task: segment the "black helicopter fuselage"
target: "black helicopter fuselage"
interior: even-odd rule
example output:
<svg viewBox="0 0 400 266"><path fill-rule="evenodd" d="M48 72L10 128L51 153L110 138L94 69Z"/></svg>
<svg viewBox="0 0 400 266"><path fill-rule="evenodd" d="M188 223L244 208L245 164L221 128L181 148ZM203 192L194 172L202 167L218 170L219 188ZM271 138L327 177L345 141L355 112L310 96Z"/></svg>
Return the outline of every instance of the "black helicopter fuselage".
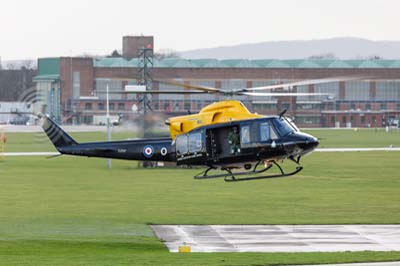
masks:
<svg viewBox="0 0 400 266"><path fill-rule="evenodd" d="M253 162L282 160L298 158L314 150L318 144L318 140L312 136L301 132L289 121L284 117L273 116L254 119L235 121L204 126L195 129L185 134L178 135L175 140L168 138L137 139L133 140L100 142L78 143L74 140L53 121L48 117L44 116L43 128L50 139L61 154L81 156L146 161L160 161L175 162L179 165L198 165L222 167L247 166ZM237 142L232 144L231 139L234 134L238 135L232 138Z"/></svg>
<svg viewBox="0 0 400 266"><path fill-rule="evenodd" d="M186 134L178 135L174 143L177 165L196 165L219 166L228 167L248 165L253 162L282 160L288 158L292 159L306 154L314 150L319 143L316 138L308 134L300 132L290 121L283 117L269 117L237 121L200 127ZM239 141L236 145L230 140L233 134L238 134Z"/></svg>

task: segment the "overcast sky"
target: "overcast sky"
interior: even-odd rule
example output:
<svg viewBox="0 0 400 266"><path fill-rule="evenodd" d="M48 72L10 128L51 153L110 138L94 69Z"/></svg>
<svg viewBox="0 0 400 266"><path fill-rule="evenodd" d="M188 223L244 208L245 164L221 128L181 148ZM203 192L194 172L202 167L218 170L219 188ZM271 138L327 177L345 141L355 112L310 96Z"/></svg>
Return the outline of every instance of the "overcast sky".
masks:
<svg viewBox="0 0 400 266"><path fill-rule="evenodd" d="M122 49L122 35L155 35L155 49L171 49L179 51L220 46L268 41L329 38L333 37L350 36L365 38L373 40L400 40L400 1L396 0L248 0L201 0L197 1L181 0L111 0L5 0L0 2L0 58L7 60L55 56L81 55L85 53L94 54L109 54L115 49Z"/></svg>

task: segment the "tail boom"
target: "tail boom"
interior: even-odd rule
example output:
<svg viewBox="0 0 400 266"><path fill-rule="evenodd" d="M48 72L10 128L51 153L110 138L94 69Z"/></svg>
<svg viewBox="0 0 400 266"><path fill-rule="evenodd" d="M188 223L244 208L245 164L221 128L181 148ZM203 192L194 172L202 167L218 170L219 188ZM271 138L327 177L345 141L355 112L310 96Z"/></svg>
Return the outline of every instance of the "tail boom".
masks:
<svg viewBox="0 0 400 266"><path fill-rule="evenodd" d="M43 118L43 123L42 127L52 143L61 154L80 156L92 157L111 158L131 160L150 161L176 161L175 150L174 146L172 146L172 138L155 138L120 141L93 142L85 143L78 143L69 135L58 126L49 116L39 115L39 117Z"/></svg>

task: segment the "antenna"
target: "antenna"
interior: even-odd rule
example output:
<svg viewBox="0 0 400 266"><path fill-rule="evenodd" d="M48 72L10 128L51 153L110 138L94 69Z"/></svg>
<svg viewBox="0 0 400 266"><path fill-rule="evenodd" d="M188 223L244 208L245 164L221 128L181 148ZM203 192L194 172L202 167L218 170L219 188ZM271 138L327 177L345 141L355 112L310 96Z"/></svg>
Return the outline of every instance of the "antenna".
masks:
<svg viewBox="0 0 400 266"><path fill-rule="evenodd" d="M279 113L279 118L281 118L287 111L287 109L285 109Z"/></svg>

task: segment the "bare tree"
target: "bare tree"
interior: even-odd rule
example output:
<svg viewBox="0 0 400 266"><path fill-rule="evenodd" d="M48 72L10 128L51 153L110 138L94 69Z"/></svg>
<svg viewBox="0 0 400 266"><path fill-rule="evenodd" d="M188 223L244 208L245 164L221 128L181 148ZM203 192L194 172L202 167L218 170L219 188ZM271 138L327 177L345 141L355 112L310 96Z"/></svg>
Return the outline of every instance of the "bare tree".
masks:
<svg viewBox="0 0 400 266"><path fill-rule="evenodd" d="M35 63L35 61L31 60L22 60L21 63L21 70L22 68L29 69L34 69L36 68Z"/></svg>
<svg viewBox="0 0 400 266"><path fill-rule="evenodd" d="M318 60L323 59L339 59L332 53L323 53L321 54L313 55L307 58L312 60L314 59Z"/></svg>
<svg viewBox="0 0 400 266"><path fill-rule="evenodd" d="M181 58L180 54L176 51L171 49L162 49L155 53L154 54L154 58L160 60L168 58Z"/></svg>
<svg viewBox="0 0 400 266"><path fill-rule="evenodd" d="M17 70L15 64L10 65L11 69L6 69L0 70L0 101L17 101L24 90L26 90L34 85L33 81L33 77L37 74L36 70L31 68L29 69L23 66Z"/></svg>
<svg viewBox="0 0 400 266"><path fill-rule="evenodd" d="M17 68L17 64L14 62L7 62L6 67L6 69L12 70L16 70Z"/></svg>
<svg viewBox="0 0 400 266"><path fill-rule="evenodd" d="M111 58L121 58L122 56L122 55L116 48L111 54L106 57Z"/></svg>

